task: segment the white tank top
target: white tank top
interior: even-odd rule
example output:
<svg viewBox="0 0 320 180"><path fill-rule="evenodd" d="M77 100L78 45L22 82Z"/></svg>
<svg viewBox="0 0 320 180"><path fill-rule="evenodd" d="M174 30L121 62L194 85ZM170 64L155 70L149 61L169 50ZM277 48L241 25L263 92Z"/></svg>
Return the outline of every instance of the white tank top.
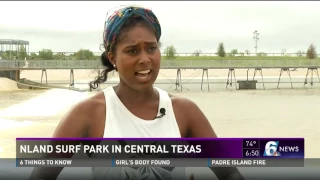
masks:
<svg viewBox="0 0 320 180"><path fill-rule="evenodd" d="M103 91L106 99L106 120L104 133L104 137L109 138L107 137L134 138L176 138L181 137L180 132L174 113L171 100L167 92L155 87L159 94L159 98L158 115L160 115L160 108L165 108L167 114L161 118L158 118L154 120L144 120L139 118L130 112L124 105L120 100L115 92L113 87L109 87Z"/></svg>
<svg viewBox="0 0 320 180"><path fill-rule="evenodd" d="M104 133L104 138L177 138L181 137L179 128L173 110L171 99L166 91L155 87L159 94L159 98L158 115L160 115L160 109L165 107L166 113L162 118L158 118L154 120L144 120L136 116L129 111L120 100L115 92L113 87L109 87L103 90L106 101L106 117ZM185 179L185 168L175 168L145 167L138 168L124 167L96 167L92 169L92 179L97 180L107 179L136 180L156 180Z"/></svg>

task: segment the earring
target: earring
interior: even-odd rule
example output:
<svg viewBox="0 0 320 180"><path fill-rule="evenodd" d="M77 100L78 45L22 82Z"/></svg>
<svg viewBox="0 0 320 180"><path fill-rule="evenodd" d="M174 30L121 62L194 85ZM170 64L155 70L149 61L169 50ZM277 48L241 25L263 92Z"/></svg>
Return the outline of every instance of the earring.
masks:
<svg viewBox="0 0 320 180"><path fill-rule="evenodd" d="M115 63L114 65L113 65L115 69L116 67Z"/></svg>

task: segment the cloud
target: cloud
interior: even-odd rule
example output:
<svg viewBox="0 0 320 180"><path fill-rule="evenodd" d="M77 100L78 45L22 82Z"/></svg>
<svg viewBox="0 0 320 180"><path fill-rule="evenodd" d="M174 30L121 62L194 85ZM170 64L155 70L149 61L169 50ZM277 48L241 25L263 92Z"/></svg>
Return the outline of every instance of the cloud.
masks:
<svg viewBox="0 0 320 180"><path fill-rule="evenodd" d="M259 51L272 52L281 52L281 49L287 49L287 52L295 52L300 49L306 50L310 43L320 44L320 13L319 8L320 2L307 2L303 1L297 2L278 2L274 1L262 2L212 2L134 2L136 4L152 8L160 20L163 32L161 40L164 45L173 45L177 48L178 52L185 53L191 53L198 49L215 52L219 42L224 42L227 50L236 49L243 51L247 49L254 51L253 31L257 29L260 33L260 40L258 44ZM43 48L49 48L55 51L76 51L81 48L88 48L94 51L99 51L99 46L102 41L102 35L103 25L107 11L114 7L125 4L132 4L132 2L20 2L19 6L12 2L0 2L0 7L5 7L0 12L0 16L5 18L0 18L0 39L21 39L30 41L30 51L38 51ZM11 9L15 9L17 13L13 14Z"/></svg>

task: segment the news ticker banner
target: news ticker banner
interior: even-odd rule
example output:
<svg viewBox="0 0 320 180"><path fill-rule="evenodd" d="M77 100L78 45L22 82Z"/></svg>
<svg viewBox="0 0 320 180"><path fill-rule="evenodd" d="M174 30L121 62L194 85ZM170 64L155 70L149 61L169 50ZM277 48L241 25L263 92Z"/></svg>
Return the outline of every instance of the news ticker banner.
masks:
<svg viewBox="0 0 320 180"><path fill-rule="evenodd" d="M82 139L76 138L64 138L60 139L48 138L16 138L16 157L21 159L28 158L34 159L46 157L55 158L67 156L69 154L76 154L75 158L81 159L89 154L91 158L224 158L234 159L251 158L261 158L265 159L280 158L304 158L304 138L298 138L216 138L160 138L119 138L97 139L92 139L86 138Z"/></svg>
<svg viewBox="0 0 320 180"><path fill-rule="evenodd" d="M16 167L304 167L304 159L296 158L266 159L257 158L255 159L228 159L194 158L163 158L159 159L143 158L129 158L95 159L30 159L24 159L16 158Z"/></svg>

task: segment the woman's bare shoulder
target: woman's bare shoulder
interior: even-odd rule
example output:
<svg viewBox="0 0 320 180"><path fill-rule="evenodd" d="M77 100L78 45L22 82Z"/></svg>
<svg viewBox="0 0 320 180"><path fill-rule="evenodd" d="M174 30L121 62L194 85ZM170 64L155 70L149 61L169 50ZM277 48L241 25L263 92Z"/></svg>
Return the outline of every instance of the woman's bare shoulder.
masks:
<svg viewBox="0 0 320 180"><path fill-rule="evenodd" d="M173 95L169 94L170 99L171 97L172 106L174 110L175 113L179 113L175 115L179 115L179 114L183 115L183 119L185 119L186 120L191 118L196 114L202 113L200 109L196 103L191 100L187 98Z"/></svg>
<svg viewBox="0 0 320 180"><path fill-rule="evenodd" d="M211 125L206 117L202 111L196 103L191 100L187 99L187 98L169 95L171 98L174 110L175 110L176 116L181 117L183 117L183 121L187 124L186 128L188 133L188 137L202 138L205 137L217 137Z"/></svg>
<svg viewBox="0 0 320 180"><path fill-rule="evenodd" d="M91 116L99 112L100 111L105 109L106 102L105 101L104 94L101 92L98 93L81 101L75 105L72 109L72 110L77 112L78 113L82 115L89 115Z"/></svg>
<svg viewBox="0 0 320 180"><path fill-rule="evenodd" d="M169 94L169 96L171 99L172 103L174 107L185 108L193 108L197 106L193 101L187 98L173 95L171 94Z"/></svg>
<svg viewBox="0 0 320 180"><path fill-rule="evenodd" d="M97 93L97 94L79 102L72 107L65 115L61 120L54 134L54 137L82 137L86 136L87 133L90 128L95 122L99 120L100 116L102 119L105 112L105 99L103 93Z"/></svg>

